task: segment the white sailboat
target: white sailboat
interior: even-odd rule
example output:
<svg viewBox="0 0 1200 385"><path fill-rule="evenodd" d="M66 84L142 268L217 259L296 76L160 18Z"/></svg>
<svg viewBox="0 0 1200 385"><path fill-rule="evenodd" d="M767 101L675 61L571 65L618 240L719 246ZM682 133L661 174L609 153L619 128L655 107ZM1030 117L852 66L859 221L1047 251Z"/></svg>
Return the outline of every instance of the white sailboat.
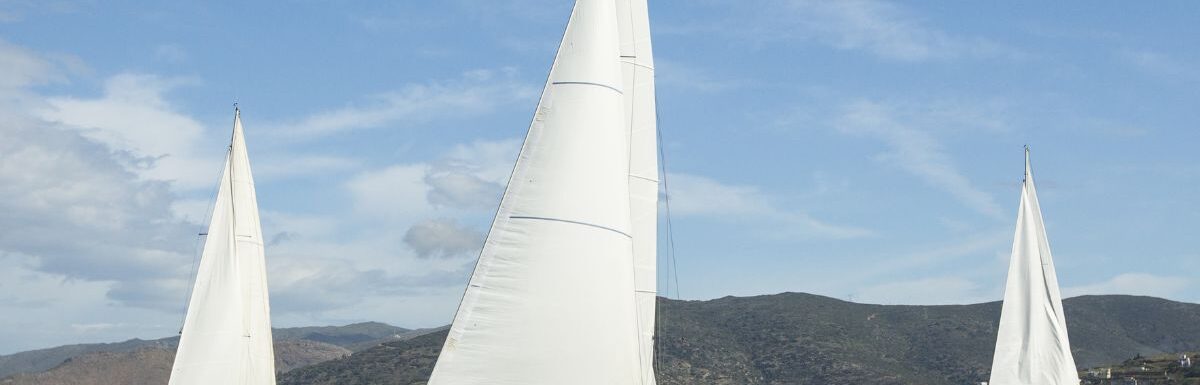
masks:
<svg viewBox="0 0 1200 385"><path fill-rule="evenodd" d="M646 0L577 0L534 117L498 211L429 383L433 385L523 385L654 384L653 351L658 176L653 74Z"/></svg>
<svg viewBox="0 0 1200 385"><path fill-rule="evenodd" d="M170 378L169 385L209 385L218 384L275 385L275 372L263 242L255 191L239 111L235 108L233 134L212 215Z"/></svg>
<svg viewBox="0 0 1200 385"><path fill-rule="evenodd" d="M1014 241L989 385L1076 385L1080 383L1070 348L1057 278L1032 175L1028 148L1026 148L1026 167Z"/></svg>

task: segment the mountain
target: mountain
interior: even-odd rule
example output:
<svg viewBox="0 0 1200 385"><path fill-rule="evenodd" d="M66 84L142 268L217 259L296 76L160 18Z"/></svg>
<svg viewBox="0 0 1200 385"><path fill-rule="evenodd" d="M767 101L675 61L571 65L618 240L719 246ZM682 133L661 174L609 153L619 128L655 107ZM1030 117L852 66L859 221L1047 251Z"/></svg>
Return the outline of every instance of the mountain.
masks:
<svg viewBox="0 0 1200 385"><path fill-rule="evenodd" d="M168 381L175 353L174 347L160 346L145 346L126 352L92 352L68 359L60 365L49 371L33 374L22 374L0 381L0 385L117 385L140 384L164 384ZM274 345L275 350L276 370L282 372L350 355L351 351L342 347L325 343L298 339L276 341Z"/></svg>
<svg viewBox="0 0 1200 385"><path fill-rule="evenodd" d="M707 301L680 301L660 299L657 368L661 385L684 385L885 384L958 385L985 381L989 370L1001 303L943 306L908 306L857 304L814 295L789 293L768 296L723 298ZM276 359L280 385L307 385L424 384L446 336L445 329L409 330L373 323L334 327L276 329ZM1168 353L1200 351L1200 305L1137 296L1084 296L1064 300L1074 355L1081 368L1121 365L1117 372L1131 371L1130 357L1161 357ZM34 367L61 357L53 370L0 380L0 385L89 385L165 383L173 356L174 338L152 341L133 340L115 344L76 345L0 357L0 367ZM1197 371L1176 370L1168 375L1191 376ZM1169 369L1169 360L1150 366Z"/></svg>
<svg viewBox="0 0 1200 385"><path fill-rule="evenodd" d="M661 385L753 385L812 384L816 385L885 384L957 385L987 381L1001 303L945 306L906 306L859 304L813 295L789 293L776 295L740 298L729 297L708 301L676 301L659 299L660 323L658 370ZM1200 305L1175 302L1156 298L1128 296L1082 296L1064 301L1076 362L1084 368L1119 362L1133 356L1200 350ZM444 330L403 341L392 341L342 358L287 372L279 378L279 385L368 384L424 384L446 334Z"/></svg>
<svg viewBox="0 0 1200 385"><path fill-rule="evenodd" d="M0 379L17 374L42 372L55 367L70 359L90 353L132 353L144 348L156 348L169 351L172 358L178 342L178 336L154 340L134 339L117 343L87 344L70 345L24 352L0 356ZM287 328L272 329L278 354L280 349L278 341L311 341L342 348L347 352L365 349L386 341L403 339L418 331L401 328L381 323L369 322L340 326ZM325 352L333 350L330 346L311 345L316 352ZM299 349L291 349L291 345L287 345L288 349L283 356L292 359L291 352L299 353ZM310 362L306 359L296 358L300 362ZM284 362L284 367L295 367Z"/></svg>

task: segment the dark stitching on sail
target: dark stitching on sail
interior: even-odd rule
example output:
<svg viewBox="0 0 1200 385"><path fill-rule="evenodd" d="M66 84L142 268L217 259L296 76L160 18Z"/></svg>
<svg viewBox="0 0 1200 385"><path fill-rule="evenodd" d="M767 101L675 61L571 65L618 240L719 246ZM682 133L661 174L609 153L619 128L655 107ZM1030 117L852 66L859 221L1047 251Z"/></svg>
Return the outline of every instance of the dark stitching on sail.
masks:
<svg viewBox="0 0 1200 385"><path fill-rule="evenodd" d="M581 82L571 81L569 82L553 82L552 85L590 85L602 87L612 90L620 94L624 93L619 89L605 84L590 82Z"/></svg>
<svg viewBox="0 0 1200 385"><path fill-rule="evenodd" d="M570 220L544 217L524 216L510 216L509 219L517 219L540 220L551 221L575 224L611 231L629 238L633 238L629 234L613 228L589 223Z"/></svg>

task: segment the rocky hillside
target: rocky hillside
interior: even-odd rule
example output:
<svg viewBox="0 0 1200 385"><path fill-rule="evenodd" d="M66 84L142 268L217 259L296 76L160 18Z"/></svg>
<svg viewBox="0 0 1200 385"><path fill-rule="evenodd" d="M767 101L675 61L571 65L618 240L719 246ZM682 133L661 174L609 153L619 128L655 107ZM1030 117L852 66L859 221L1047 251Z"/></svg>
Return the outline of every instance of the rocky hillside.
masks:
<svg viewBox="0 0 1200 385"><path fill-rule="evenodd" d="M893 306L858 304L808 294L782 294L747 298L725 298L708 301L661 301L659 383L665 385L899 384L956 385L986 381L1000 309L999 303L955 306ZM1124 360L1137 354L1148 355L1200 349L1200 306L1146 297L1118 296L1084 296L1065 301L1074 352L1079 365L1086 368ZM440 332L405 341L390 342L347 357L292 371L280 377L280 385L341 384L424 384L446 333Z"/></svg>
<svg viewBox="0 0 1200 385"><path fill-rule="evenodd" d="M346 352L360 350L371 347L383 342L407 338L420 332L374 322L370 322L341 326L284 328L273 329L273 335L276 341L309 341L321 344L298 345L313 347L313 354L324 355L334 348L340 347ZM39 373L55 367L70 359L90 353L130 353L146 348L154 348L173 353L178 341L178 337L170 337L151 341L135 339L118 343L70 345L0 356L0 379L22 373ZM293 348L296 344L287 344L283 356L290 361L313 363L312 360L301 358L305 353L303 349ZM297 366L288 362L282 362L282 368L292 368ZM281 346L277 343L276 349L278 353Z"/></svg>
<svg viewBox="0 0 1200 385"><path fill-rule="evenodd" d="M881 385L885 384L958 385L986 381L1000 312L1000 303L953 306L890 306L851 303L814 295L792 294L696 301L660 300L659 383L665 385ZM445 337L445 330L408 331L379 324L361 324L338 328L297 328L276 331L277 368L288 371L278 376L280 385L308 385L425 384ZM1174 302L1150 297L1118 296L1083 296L1064 301L1076 362L1083 368L1119 364L1134 356L1153 357L1172 352L1200 351L1200 305ZM78 356L50 371L0 380L0 385L84 385L165 383L174 346L168 339L118 352L99 352ZM1195 371L1177 371L1163 375L1188 377ZM369 346L348 356L348 351Z"/></svg>
<svg viewBox="0 0 1200 385"><path fill-rule="evenodd" d="M126 352L93 352L69 359L54 369L40 373L19 375L0 381L0 385L118 385L141 384L165 384L168 380L176 349L159 346L147 346ZM351 350L331 344L300 339L301 340L282 340L275 343L276 369L282 372L351 355Z"/></svg>

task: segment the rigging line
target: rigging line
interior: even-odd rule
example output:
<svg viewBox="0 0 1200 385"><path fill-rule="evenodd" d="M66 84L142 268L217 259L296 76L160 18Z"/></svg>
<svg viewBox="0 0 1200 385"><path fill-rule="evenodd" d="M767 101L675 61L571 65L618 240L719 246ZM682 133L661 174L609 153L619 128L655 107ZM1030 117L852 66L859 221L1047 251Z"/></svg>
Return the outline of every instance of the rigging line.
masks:
<svg viewBox="0 0 1200 385"><path fill-rule="evenodd" d="M661 184L663 191L663 200L665 209L667 238L668 242L667 255L669 269L666 286L667 298L673 293L676 299L681 298L678 274L678 262L676 256L676 249L674 237L674 230L670 205L670 199L665 146L663 131L661 108L655 91L654 97L657 144ZM655 335L654 342L655 346L654 359L655 372L665 367L664 362L666 358L662 348L664 343L660 332L663 327L664 311L658 311L666 309L658 309L655 314ZM673 277L675 284L675 290L671 292L670 283ZM658 298L655 298L657 309Z"/></svg>
<svg viewBox="0 0 1200 385"><path fill-rule="evenodd" d="M663 139L661 120L661 115L657 111L658 102L656 93L655 97L656 113L656 133L658 137L658 149L660 161L661 178L664 194L664 205L666 212L668 247L668 257L671 267L667 287L669 292L670 286L670 278L674 277L675 287L674 295L676 299L681 299L680 286L678 275L678 265L675 250L674 232L670 204L670 193L669 188L665 147Z"/></svg>
<svg viewBox="0 0 1200 385"><path fill-rule="evenodd" d="M219 195L221 185L221 181L225 170L221 170L216 177L218 183L216 183L212 193L208 194L211 198L207 207L208 218L204 223L203 227L205 232L197 234L194 244L193 256L187 288L183 302L182 318L180 322L180 335L186 320L189 303L195 288L194 286L198 273L198 262L202 257L204 242L201 241L206 238L208 234L207 230L211 225L215 209L215 205ZM227 154L226 156L227 162L230 157L230 149L227 148Z"/></svg>

